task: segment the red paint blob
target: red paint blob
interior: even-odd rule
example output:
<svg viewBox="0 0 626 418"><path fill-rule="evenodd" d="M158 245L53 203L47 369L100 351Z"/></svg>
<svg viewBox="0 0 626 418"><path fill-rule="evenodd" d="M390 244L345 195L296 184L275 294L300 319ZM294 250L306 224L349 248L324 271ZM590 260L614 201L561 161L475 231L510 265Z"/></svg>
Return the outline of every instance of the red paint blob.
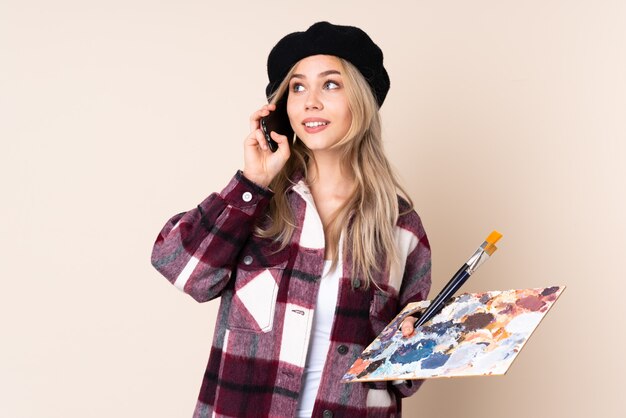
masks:
<svg viewBox="0 0 626 418"><path fill-rule="evenodd" d="M540 297L536 296L528 296L521 299L516 302L516 305L524 309L531 311L538 311L546 304Z"/></svg>

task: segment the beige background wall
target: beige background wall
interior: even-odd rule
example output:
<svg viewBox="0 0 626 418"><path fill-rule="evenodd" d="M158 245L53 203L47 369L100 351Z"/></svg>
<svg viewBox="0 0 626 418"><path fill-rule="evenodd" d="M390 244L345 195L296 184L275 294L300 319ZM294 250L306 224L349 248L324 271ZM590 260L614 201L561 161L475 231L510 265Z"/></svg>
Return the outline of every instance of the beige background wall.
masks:
<svg viewBox="0 0 626 418"><path fill-rule="evenodd" d="M434 288L436 292L493 228L504 233L498 253L465 287L471 291L565 284L568 288L505 377L430 381L405 405L407 417L499 416L613 417L622 416L624 360L624 278L626 102L626 2L619 0L511 1L507 0L246 2L123 0L87 1L0 0L0 246L0 416L10 418L51 417L189 417L192 410L208 354L218 302L201 305L175 290L148 265L152 242L167 217L192 207L212 191L219 190L242 163L242 144L249 114L264 102L265 59L272 46L283 35L321 20L364 27L384 50L393 87L383 108L387 152L408 188L425 223L434 252Z"/></svg>

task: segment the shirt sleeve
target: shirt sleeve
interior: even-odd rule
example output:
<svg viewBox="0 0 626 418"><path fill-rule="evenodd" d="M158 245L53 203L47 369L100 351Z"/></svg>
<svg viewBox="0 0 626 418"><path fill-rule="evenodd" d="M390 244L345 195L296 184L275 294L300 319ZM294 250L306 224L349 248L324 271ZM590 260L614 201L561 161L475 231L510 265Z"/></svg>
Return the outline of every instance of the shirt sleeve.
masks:
<svg viewBox="0 0 626 418"><path fill-rule="evenodd" d="M240 252L247 240L253 232L257 219L263 214L272 196L272 192L257 185L243 176L242 172L238 171L225 188L219 193L213 193L193 209L176 215L169 219L158 235L154 244L151 257L152 265L173 284L199 302L203 302L218 297L227 284Z"/></svg>

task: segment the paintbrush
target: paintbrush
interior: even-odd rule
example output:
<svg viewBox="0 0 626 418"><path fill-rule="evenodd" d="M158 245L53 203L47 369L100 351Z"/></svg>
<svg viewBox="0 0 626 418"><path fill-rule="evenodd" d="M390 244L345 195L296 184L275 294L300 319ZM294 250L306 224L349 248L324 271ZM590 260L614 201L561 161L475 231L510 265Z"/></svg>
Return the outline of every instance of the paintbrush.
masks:
<svg viewBox="0 0 626 418"><path fill-rule="evenodd" d="M468 260L457 272L430 304L429 306L414 324L415 328L421 326L431 319L441 311L445 305L457 291L477 269L485 261L497 250L495 244L502 236L502 234L494 230L476 251Z"/></svg>

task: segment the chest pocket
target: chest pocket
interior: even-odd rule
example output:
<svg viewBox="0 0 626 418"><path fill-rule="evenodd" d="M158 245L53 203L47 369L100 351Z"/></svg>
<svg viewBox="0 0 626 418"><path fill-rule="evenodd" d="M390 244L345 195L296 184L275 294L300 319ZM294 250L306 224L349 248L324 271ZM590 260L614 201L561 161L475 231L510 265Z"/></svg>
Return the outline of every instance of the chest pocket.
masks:
<svg viewBox="0 0 626 418"><path fill-rule="evenodd" d="M378 289L374 289L372 301L370 308L370 318L372 329L375 335L378 335L384 328L397 314L399 310L398 301L397 297L388 292L384 292Z"/></svg>
<svg viewBox="0 0 626 418"><path fill-rule="evenodd" d="M243 331L261 333L266 333L271 331L273 327L278 290L288 259L289 251L285 249L278 251L278 246L270 240L253 237L245 247L240 256L235 276L234 293L228 318L228 329L235 331Z"/></svg>

